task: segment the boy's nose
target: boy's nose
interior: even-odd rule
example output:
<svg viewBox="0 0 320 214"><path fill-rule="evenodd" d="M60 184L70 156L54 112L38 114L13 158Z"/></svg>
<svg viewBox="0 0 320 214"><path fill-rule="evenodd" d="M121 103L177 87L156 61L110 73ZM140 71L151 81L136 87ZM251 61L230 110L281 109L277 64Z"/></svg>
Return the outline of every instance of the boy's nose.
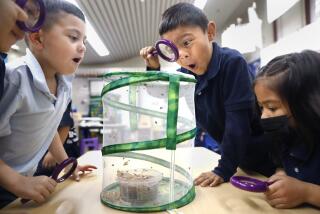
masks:
<svg viewBox="0 0 320 214"><path fill-rule="evenodd" d="M78 47L78 51L81 52L81 53L86 51L86 45L83 43L81 43Z"/></svg>
<svg viewBox="0 0 320 214"><path fill-rule="evenodd" d="M186 51L180 50L179 51L179 59L181 60L186 59L190 56L189 55Z"/></svg>

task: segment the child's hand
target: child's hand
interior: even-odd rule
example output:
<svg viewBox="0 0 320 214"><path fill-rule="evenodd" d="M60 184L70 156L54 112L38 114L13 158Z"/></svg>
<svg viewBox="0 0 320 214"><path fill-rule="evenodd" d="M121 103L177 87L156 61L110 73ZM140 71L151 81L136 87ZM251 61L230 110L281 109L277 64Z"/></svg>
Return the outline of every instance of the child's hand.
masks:
<svg viewBox="0 0 320 214"><path fill-rule="evenodd" d="M41 203L47 200L48 198L54 190L57 184L54 180L46 176L39 176L31 177L21 176L15 186L13 193L17 196L25 199L29 199L33 200L38 203Z"/></svg>
<svg viewBox="0 0 320 214"><path fill-rule="evenodd" d="M155 48L151 46L147 46L149 47L145 47L140 50L140 56L144 59L147 66L153 69L157 69L161 67L160 66L158 55L152 55L151 52L155 50Z"/></svg>
<svg viewBox="0 0 320 214"><path fill-rule="evenodd" d="M79 164L73 173L72 177L73 177L74 180L79 181L80 181L80 175L84 175L87 172L91 172L94 170L92 169L97 169L97 167L92 165L87 165L81 166Z"/></svg>
<svg viewBox="0 0 320 214"><path fill-rule="evenodd" d="M285 169L279 168L277 169L276 170L275 175L286 175L286 172L283 170Z"/></svg>
<svg viewBox="0 0 320 214"><path fill-rule="evenodd" d="M51 168L55 167L57 162L56 161L50 152L48 152L43 159L42 163L43 167L48 169Z"/></svg>
<svg viewBox="0 0 320 214"><path fill-rule="evenodd" d="M217 186L222 183L224 182L223 178L222 178L214 173L210 171L211 172L207 172L203 173L194 180L194 184L197 185L199 185L203 187L209 186L212 187Z"/></svg>
<svg viewBox="0 0 320 214"><path fill-rule="evenodd" d="M292 177L284 175L275 174L268 179L268 182L272 183L268 188L267 192L264 193L267 199L267 202L272 206L276 208L292 208L297 206L305 202L306 201L305 188L305 183Z"/></svg>

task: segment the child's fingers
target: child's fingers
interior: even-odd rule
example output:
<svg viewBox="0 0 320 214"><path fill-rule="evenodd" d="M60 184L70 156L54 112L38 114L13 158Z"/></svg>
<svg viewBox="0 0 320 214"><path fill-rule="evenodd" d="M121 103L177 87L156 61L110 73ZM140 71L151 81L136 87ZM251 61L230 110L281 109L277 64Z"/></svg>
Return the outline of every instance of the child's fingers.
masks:
<svg viewBox="0 0 320 214"><path fill-rule="evenodd" d="M212 181L212 179L210 178L208 178L204 180L200 185L200 186L205 187L209 185Z"/></svg>
<svg viewBox="0 0 320 214"><path fill-rule="evenodd" d="M214 187L219 185L219 184L223 183L223 182L222 178L221 178L217 176L216 175L210 185L210 187Z"/></svg>
<svg viewBox="0 0 320 214"><path fill-rule="evenodd" d="M90 172L94 170L95 169L97 169L97 167L93 165L85 165L83 166L79 166L79 171L83 172L83 173L87 171Z"/></svg>
<svg viewBox="0 0 320 214"><path fill-rule="evenodd" d="M276 182L277 181L282 179L285 175L281 174L275 174L273 175L269 178L267 182L272 183Z"/></svg>
<svg viewBox="0 0 320 214"><path fill-rule="evenodd" d="M276 199L267 200L267 201L271 206L276 207L280 206L280 207L284 205L285 204L285 200L282 198L274 198Z"/></svg>
<svg viewBox="0 0 320 214"><path fill-rule="evenodd" d="M205 177L200 175L201 176L197 177L194 181L194 184L197 185L201 184L205 179Z"/></svg>

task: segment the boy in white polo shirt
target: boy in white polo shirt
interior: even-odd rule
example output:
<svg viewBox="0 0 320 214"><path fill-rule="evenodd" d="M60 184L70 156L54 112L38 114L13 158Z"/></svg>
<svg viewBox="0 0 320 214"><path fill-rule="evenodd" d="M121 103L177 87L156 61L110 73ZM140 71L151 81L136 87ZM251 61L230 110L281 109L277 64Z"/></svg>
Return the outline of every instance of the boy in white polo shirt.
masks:
<svg viewBox="0 0 320 214"><path fill-rule="evenodd" d="M0 207L5 206L17 197L31 199L39 203L45 201L54 190L56 183L53 179L45 176L32 177L38 163L48 148L58 163L66 159L67 157L57 133L57 129L66 108L71 98L71 85L72 75L78 67L85 53L85 19L83 13L75 6L62 0L44 0L46 7L47 16L43 27L37 32L27 35L27 41L31 51L27 50L26 56L13 63L8 65L4 82L4 93L0 103L0 188ZM81 167L77 170L89 170L85 167Z"/></svg>

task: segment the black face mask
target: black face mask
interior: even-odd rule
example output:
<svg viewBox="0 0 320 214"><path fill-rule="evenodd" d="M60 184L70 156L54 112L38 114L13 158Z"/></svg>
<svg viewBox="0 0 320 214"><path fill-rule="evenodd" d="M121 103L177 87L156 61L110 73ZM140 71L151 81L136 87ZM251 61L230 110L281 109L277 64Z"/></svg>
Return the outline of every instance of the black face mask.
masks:
<svg viewBox="0 0 320 214"><path fill-rule="evenodd" d="M290 135L290 131L288 125L288 118L285 114L284 116L280 116L262 119L261 120L261 125L264 131L266 137L269 138L270 146L270 154L275 164L280 167L282 166L281 158L281 154L283 150L283 147L284 143L288 142L288 139Z"/></svg>
<svg viewBox="0 0 320 214"><path fill-rule="evenodd" d="M281 116L273 117L262 119L261 120L261 125L265 133L275 132L279 132L288 131L288 117L285 115Z"/></svg>

